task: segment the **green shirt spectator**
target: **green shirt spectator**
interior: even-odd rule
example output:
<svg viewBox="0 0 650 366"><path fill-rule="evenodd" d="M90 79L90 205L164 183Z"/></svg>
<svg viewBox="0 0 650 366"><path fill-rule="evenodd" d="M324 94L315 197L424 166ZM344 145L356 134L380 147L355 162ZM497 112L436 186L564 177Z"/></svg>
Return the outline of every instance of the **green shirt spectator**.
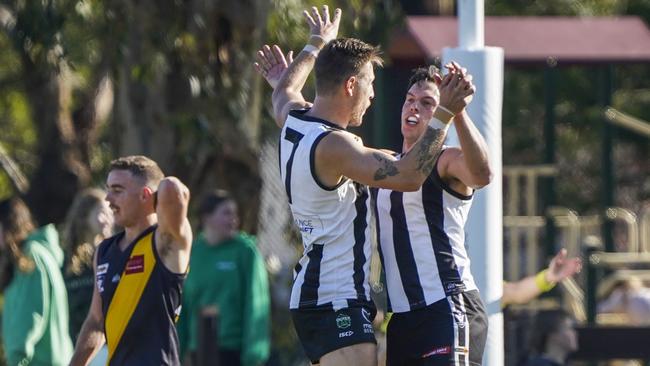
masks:
<svg viewBox="0 0 650 366"><path fill-rule="evenodd" d="M263 259L256 247L254 238L238 231L238 222L236 204L229 197L221 200L211 196L205 199L213 203L203 210L202 221L204 230L194 242L190 261L190 270L184 286L183 305L178 327L182 354L196 351L198 344L198 317L202 309L215 306L218 310L218 331L217 337L221 364L251 366L264 364L268 358L270 349L269 330L269 314L270 310L267 274ZM214 194L226 194L218 192Z"/></svg>
<svg viewBox="0 0 650 366"><path fill-rule="evenodd" d="M73 350L68 330L68 307L66 291L60 269L63 263L63 253L59 245L58 233L52 224L36 230L29 230L29 234L21 240L14 240L25 227L33 226L29 212L23 202L15 198L0 203L0 238L3 257L10 259L3 264L2 288L4 288L4 303L2 325L2 337L8 366L47 365L55 366L68 364ZM29 225L20 225L18 217L29 218Z"/></svg>

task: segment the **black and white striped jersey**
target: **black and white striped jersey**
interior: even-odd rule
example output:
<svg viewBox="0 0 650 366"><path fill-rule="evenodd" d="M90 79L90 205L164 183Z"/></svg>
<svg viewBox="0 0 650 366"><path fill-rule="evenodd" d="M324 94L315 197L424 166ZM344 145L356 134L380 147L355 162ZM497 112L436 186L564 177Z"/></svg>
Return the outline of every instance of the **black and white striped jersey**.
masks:
<svg viewBox="0 0 650 366"><path fill-rule="evenodd" d="M318 180L314 171L316 145L329 133L340 128L332 123L305 115L306 109L290 112L281 132L279 148L281 175L295 223L300 231L304 248L303 254L295 268L294 279L290 303L290 309L320 307L330 307L335 310L370 301L368 281L371 255L369 223L371 215L368 188L346 178L335 187L327 187Z"/></svg>
<svg viewBox="0 0 650 366"><path fill-rule="evenodd" d="M414 192L402 192L372 188L371 193L377 224L377 234L382 262L385 270L389 310L395 312L406 312L427 306L452 294L477 289L470 271L470 261L465 248L465 236L464 227L473 197L459 194L446 185L437 174L437 163L432 172L419 190Z"/></svg>

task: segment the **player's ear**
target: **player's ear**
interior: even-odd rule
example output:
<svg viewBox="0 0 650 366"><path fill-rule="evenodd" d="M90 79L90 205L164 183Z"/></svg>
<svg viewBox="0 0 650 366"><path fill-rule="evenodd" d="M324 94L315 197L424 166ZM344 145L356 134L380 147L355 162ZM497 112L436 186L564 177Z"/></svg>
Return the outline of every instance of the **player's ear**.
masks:
<svg viewBox="0 0 650 366"><path fill-rule="evenodd" d="M141 191L140 198L144 201L154 198L155 194L154 190L147 186L144 186Z"/></svg>
<svg viewBox="0 0 650 366"><path fill-rule="evenodd" d="M356 85L358 80L357 76L350 76L345 82L345 92L347 96L353 96L355 88Z"/></svg>
<svg viewBox="0 0 650 366"><path fill-rule="evenodd" d="M442 81L442 77L440 73L435 73L434 76L434 80L436 85L439 87Z"/></svg>

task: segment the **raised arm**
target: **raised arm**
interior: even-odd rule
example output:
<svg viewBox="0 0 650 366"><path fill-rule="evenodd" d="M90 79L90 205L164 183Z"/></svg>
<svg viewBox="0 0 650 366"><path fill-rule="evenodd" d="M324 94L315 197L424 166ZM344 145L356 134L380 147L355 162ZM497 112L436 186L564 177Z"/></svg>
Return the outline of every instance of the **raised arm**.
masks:
<svg viewBox="0 0 650 366"><path fill-rule="evenodd" d="M280 79L273 92L272 99L275 121L278 126L282 128L290 110L304 107L310 105L305 100L301 91L308 77L314 66L318 52L330 41L337 37L341 14L341 10L337 8L331 21L328 6L324 4L322 17L316 7L313 7L311 13L303 11L310 28L310 37L308 43L297 56L294 62L290 63ZM276 59L279 48L274 52L266 45L261 52L267 57ZM265 68L265 63L258 53L258 64Z"/></svg>
<svg viewBox="0 0 650 366"><path fill-rule="evenodd" d="M158 220L158 229L156 232L156 247L164 262L168 269L176 273L184 273L187 269L189 259L192 240L192 234L191 227L187 218L187 213L190 196L189 190L180 180L175 177L167 177L160 182L157 193L157 203L156 212Z"/></svg>
<svg viewBox="0 0 650 366"><path fill-rule="evenodd" d="M504 282L503 289L503 296L501 302L502 306L504 307L510 304L523 304L532 300L541 294L550 290L558 283L567 278L579 273L582 267L582 263L580 258L567 258L567 253L566 249L561 249L551 261L548 267L534 276L529 276L515 282Z"/></svg>
<svg viewBox="0 0 650 366"><path fill-rule="evenodd" d="M101 300L97 287L97 282L95 282L90 308L87 316L83 324L78 337L73 356L70 363L71 366L86 366L92 358L105 342L104 327L104 319L102 311ZM94 267L95 278L97 278L96 273L96 254L95 252Z"/></svg>
<svg viewBox="0 0 650 366"><path fill-rule="evenodd" d="M258 51L256 56L257 60L254 64L256 71L263 76L272 89L275 89L287 68L293 61L293 51L289 51L286 55L282 51L279 46L275 45L272 47L265 45Z"/></svg>
<svg viewBox="0 0 650 366"><path fill-rule="evenodd" d="M457 132L460 143L460 148L451 148L447 149L440 159L438 166L438 171L441 178L451 180L456 180L466 187L476 189L487 185L491 181L492 175L489 159L487 145L484 139L465 110L463 109L460 113L456 114L453 121ZM466 70L455 62L446 66L465 77L467 74ZM451 182L454 189L454 182Z"/></svg>
<svg viewBox="0 0 650 366"><path fill-rule="evenodd" d="M467 97L474 93L474 88L469 77L450 72L440 82L440 103L445 109L439 108L435 111L427 129L409 152L399 160L391 155L379 150L365 147L350 134L343 132L334 132L325 137L316 149L317 161L323 161L322 166L316 166L320 178L323 174L329 178L328 183L336 182L342 175L355 181L372 186L402 191L413 191L418 189L430 174L436 158L440 151L449 125L454 114L461 112L467 105ZM451 114L443 109L449 110Z"/></svg>

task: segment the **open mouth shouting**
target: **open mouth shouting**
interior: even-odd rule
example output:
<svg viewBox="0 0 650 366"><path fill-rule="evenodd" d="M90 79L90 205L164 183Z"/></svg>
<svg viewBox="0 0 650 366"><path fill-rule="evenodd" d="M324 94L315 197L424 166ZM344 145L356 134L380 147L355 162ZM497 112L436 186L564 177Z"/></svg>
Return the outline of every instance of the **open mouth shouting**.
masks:
<svg viewBox="0 0 650 366"><path fill-rule="evenodd" d="M413 116L409 116L406 120L406 124L412 126L416 126L419 122L419 116L417 115L411 115Z"/></svg>

